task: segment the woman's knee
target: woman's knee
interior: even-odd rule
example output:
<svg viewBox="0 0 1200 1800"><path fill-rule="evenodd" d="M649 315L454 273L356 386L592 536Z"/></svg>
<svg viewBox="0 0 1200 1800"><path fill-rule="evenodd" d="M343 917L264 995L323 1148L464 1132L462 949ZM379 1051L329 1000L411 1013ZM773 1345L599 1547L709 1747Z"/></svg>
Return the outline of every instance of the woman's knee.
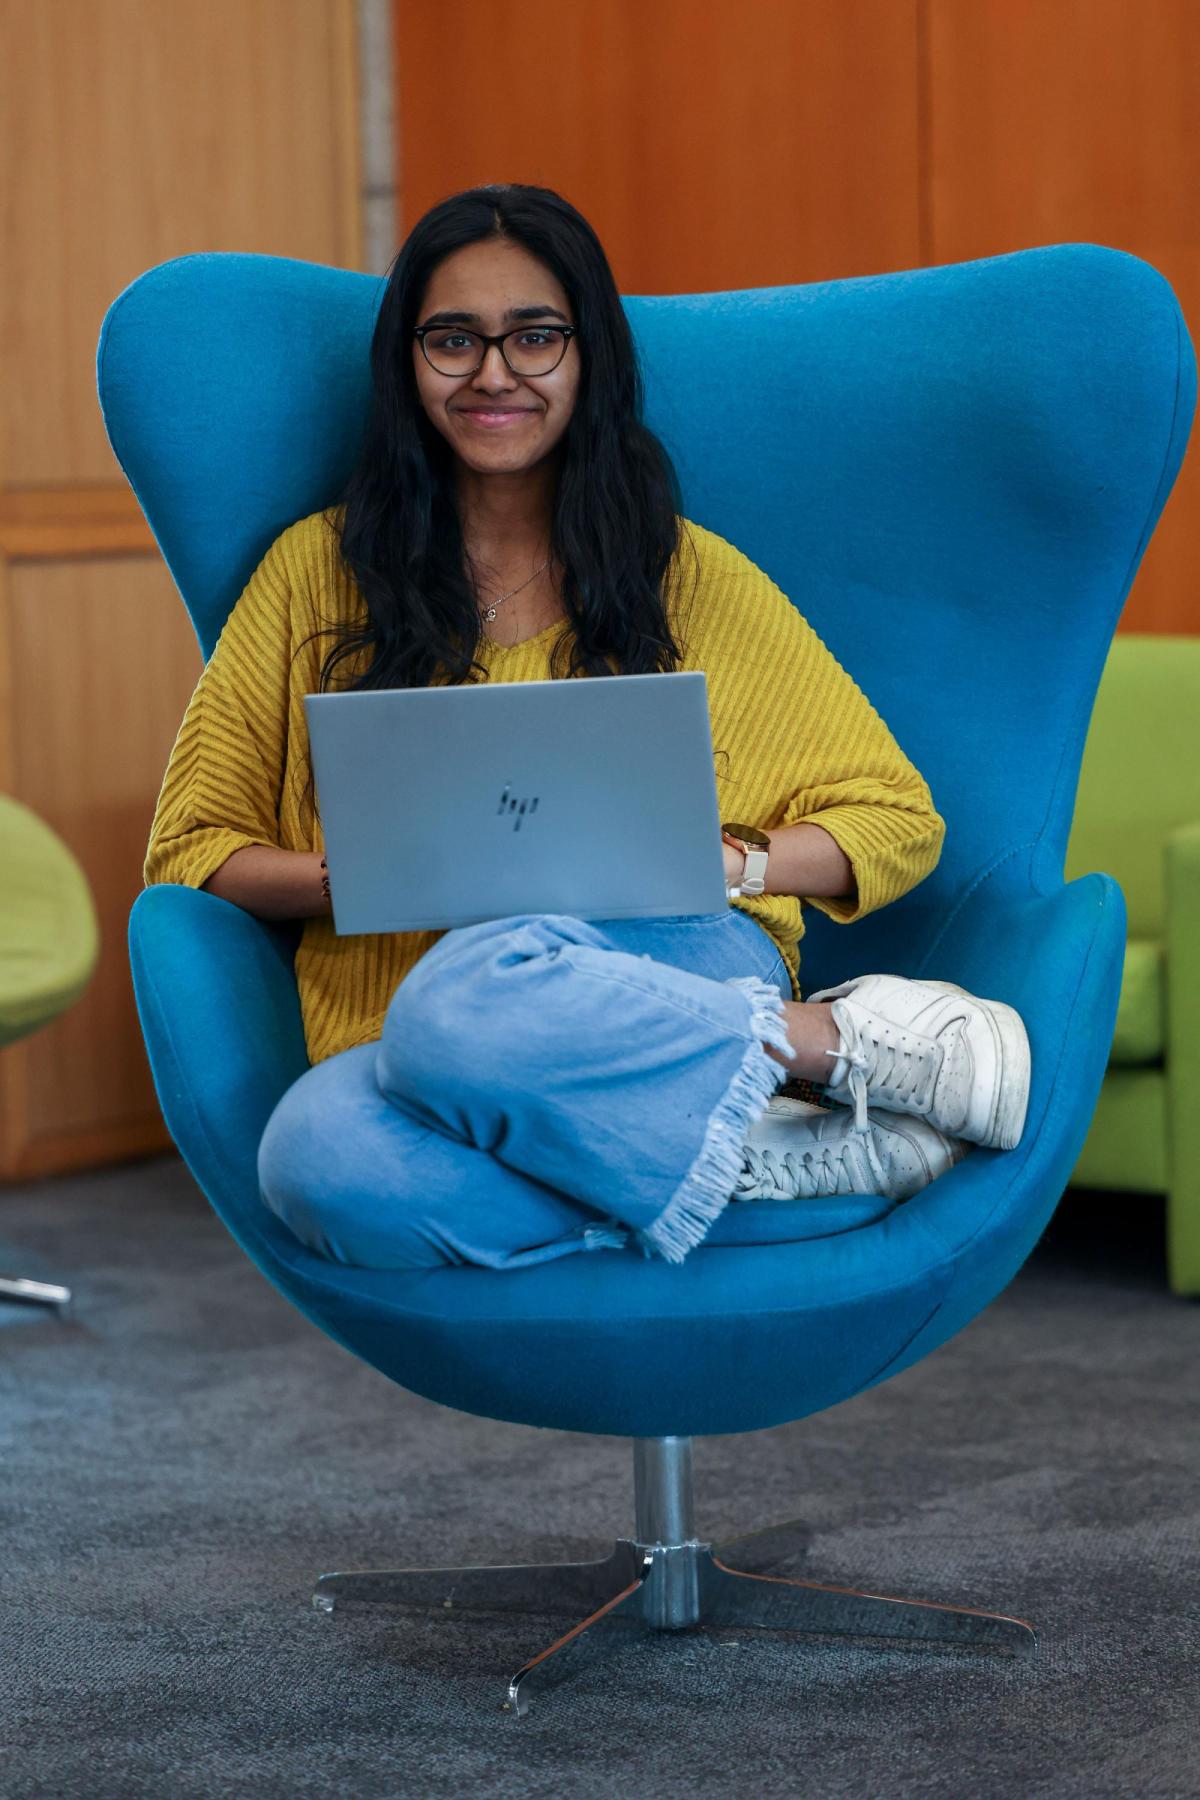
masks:
<svg viewBox="0 0 1200 1800"><path fill-rule="evenodd" d="M446 1260L423 1230L410 1199L409 1164L429 1131L397 1114L374 1085L374 1044L357 1047L314 1066L281 1097L266 1125L258 1148L257 1168L261 1199L302 1244L328 1259L359 1267L420 1268L438 1266Z"/></svg>
<svg viewBox="0 0 1200 1800"><path fill-rule="evenodd" d="M314 1066L290 1086L277 1103L261 1136L257 1154L257 1173L262 1200L301 1242L320 1253L344 1261L337 1248L344 1223L347 1188L353 1185L346 1166L354 1161L344 1108L341 1104L342 1072L335 1057Z"/></svg>
<svg viewBox="0 0 1200 1800"><path fill-rule="evenodd" d="M300 1242L317 1253L341 1261L347 1260L341 1250L344 1220L336 1158L330 1167L329 1146L302 1100L289 1090L273 1111L258 1146L257 1169L260 1194L264 1202Z"/></svg>
<svg viewBox="0 0 1200 1800"><path fill-rule="evenodd" d="M445 933L403 979L389 1003L377 1051L375 1072L380 1091L387 1097L438 1110L439 1098L461 1094L462 1082L479 1069L512 1073L536 1010L557 1007L556 988L565 988L569 970L556 964L564 944L585 943L604 948L606 940L588 924L565 915L535 914L485 921Z"/></svg>

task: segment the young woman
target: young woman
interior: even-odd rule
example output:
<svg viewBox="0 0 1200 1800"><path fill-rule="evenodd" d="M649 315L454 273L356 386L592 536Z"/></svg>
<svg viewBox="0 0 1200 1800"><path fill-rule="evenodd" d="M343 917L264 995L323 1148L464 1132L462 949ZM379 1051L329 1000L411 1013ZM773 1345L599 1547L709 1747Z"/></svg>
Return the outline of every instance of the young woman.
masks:
<svg viewBox="0 0 1200 1800"><path fill-rule="evenodd" d="M907 892L936 866L945 830L926 785L866 698L782 592L734 546L682 516L677 480L664 448L642 422L642 385L628 325L603 248L582 215L550 189L495 184L440 202L412 230L392 268L371 342L372 408L359 462L336 506L294 523L275 540L231 612L179 729L153 824L144 878L189 883L265 918L304 918L296 970L311 1067L279 1101L260 1144L263 1199L312 1249L347 1262L376 1267L519 1266L576 1251L627 1246L680 1262L730 1201L861 1192L908 1198L977 1144L1012 1148L1023 1129L1029 1078L1028 1040L1015 1012L942 983L871 974L800 999L802 901L847 923ZM558 914L521 915L450 930L339 938L334 930L301 701L317 689L568 678L703 668L708 685L730 905L718 915L586 922ZM824 1108L775 1094L790 1074L824 1086Z"/></svg>

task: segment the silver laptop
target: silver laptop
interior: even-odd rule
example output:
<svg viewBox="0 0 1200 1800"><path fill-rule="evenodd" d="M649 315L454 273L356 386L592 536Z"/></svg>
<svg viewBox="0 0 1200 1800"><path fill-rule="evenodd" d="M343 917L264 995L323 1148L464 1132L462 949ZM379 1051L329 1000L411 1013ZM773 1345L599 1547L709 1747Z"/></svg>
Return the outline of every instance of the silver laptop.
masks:
<svg viewBox="0 0 1200 1800"><path fill-rule="evenodd" d="M531 912L565 913L584 920L712 913L728 906L705 677L701 671L308 695L304 700L337 935L445 928Z"/></svg>

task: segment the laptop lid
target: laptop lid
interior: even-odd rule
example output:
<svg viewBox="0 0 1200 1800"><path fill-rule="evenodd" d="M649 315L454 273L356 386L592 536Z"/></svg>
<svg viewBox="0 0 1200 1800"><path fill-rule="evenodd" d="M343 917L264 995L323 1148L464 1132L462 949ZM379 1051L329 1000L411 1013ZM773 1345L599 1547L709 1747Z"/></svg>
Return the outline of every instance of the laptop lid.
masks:
<svg viewBox="0 0 1200 1800"><path fill-rule="evenodd" d="M682 672L306 695L304 701L337 935L444 928L531 912L562 912L585 920L715 913L728 906L705 674Z"/></svg>

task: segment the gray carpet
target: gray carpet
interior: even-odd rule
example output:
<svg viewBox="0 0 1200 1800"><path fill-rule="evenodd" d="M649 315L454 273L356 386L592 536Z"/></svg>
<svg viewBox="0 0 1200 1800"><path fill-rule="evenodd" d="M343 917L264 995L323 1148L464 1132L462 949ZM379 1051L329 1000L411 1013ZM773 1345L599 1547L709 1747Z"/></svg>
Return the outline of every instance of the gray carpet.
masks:
<svg viewBox="0 0 1200 1800"><path fill-rule="evenodd" d="M809 1421L695 1444L698 1529L715 1540L770 1521L804 1520L811 1548L793 1571L809 1578L1015 1614L1038 1625L1040 1648L1028 1663L957 1649L862 1648L850 1640L659 1636L590 1661L521 1720L500 1709L508 1676L563 1628L537 1619L321 1617L309 1606L313 1577L334 1568L599 1556L632 1528L632 1458L627 1441L553 1433L460 1415L404 1392L342 1350L284 1301L233 1244L175 1157L0 1192L0 1266L75 1287L68 1318L0 1302L3 1572L0 1790L6 1798L402 1796L901 1796L1181 1800L1198 1795L1200 1450L1195 1427L1200 1304L1171 1298L1164 1283L1161 1201L1068 1194L1037 1250L1004 1294L951 1343L890 1382Z"/></svg>

